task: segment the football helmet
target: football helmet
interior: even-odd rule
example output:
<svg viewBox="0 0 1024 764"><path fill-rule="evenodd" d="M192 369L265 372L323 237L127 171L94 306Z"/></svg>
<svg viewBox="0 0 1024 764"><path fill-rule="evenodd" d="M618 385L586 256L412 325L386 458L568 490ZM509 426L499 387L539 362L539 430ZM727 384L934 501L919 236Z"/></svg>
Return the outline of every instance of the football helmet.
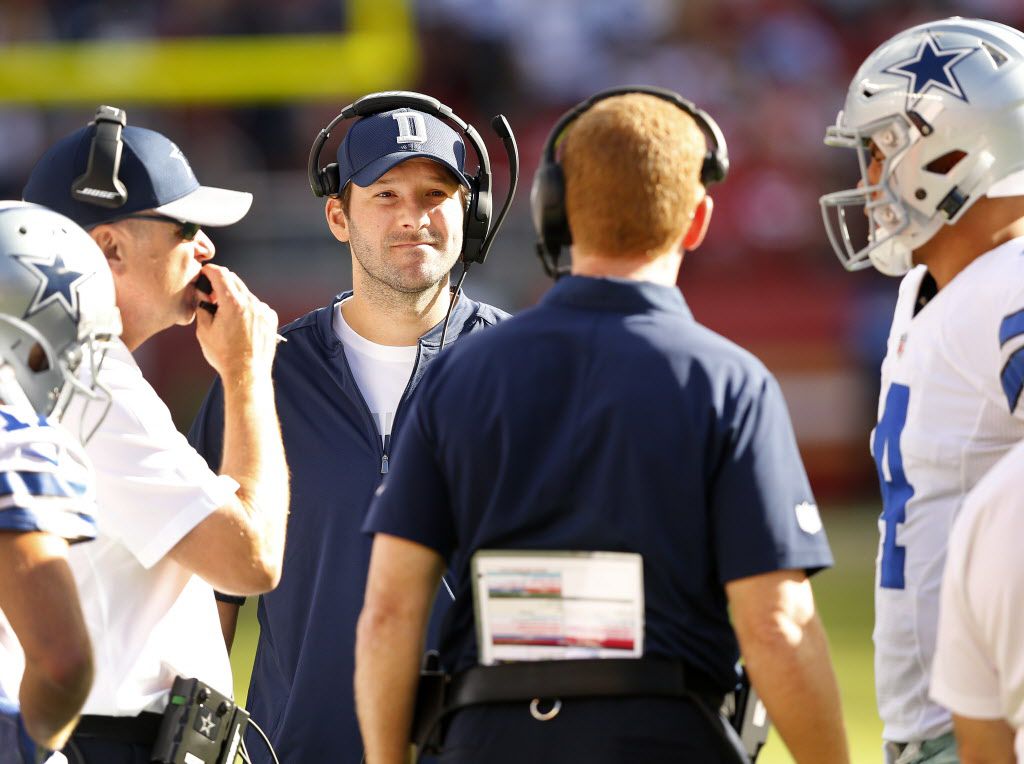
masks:
<svg viewBox="0 0 1024 764"><path fill-rule="evenodd" d="M76 392L103 404L99 417L90 417L88 432L77 433L84 442L95 431L110 405L110 393L98 383L97 375L107 344L121 335L121 322L115 299L114 282L102 252L88 234L68 218L41 206L20 202L0 202L0 398L8 404L31 408L35 413L60 418Z"/></svg>
<svg viewBox="0 0 1024 764"><path fill-rule="evenodd" d="M912 27L885 42L866 59L854 77L835 125L826 130L825 145L856 150L862 179L857 188L827 194L819 198L828 237L841 262L849 271L873 266L886 275L902 275L912 267L912 252L930 240L944 225L955 224L980 196L1024 196L1024 34L1011 27L991 21L955 17ZM866 241L851 231L860 227L851 215L866 216Z"/></svg>

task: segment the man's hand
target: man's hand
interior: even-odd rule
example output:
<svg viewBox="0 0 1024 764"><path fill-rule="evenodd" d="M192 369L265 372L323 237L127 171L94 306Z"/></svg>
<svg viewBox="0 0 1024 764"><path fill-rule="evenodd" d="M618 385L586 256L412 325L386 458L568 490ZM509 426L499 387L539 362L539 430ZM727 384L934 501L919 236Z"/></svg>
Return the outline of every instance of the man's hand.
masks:
<svg viewBox="0 0 1024 764"><path fill-rule="evenodd" d="M215 315L203 309L196 312L196 335L206 360L217 372L227 386L243 375L258 375L269 374L276 350L278 317L275 311L251 293L239 277L226 268L208 263L203 266L203 273L210 281L212 293L206 298L217 306Z"/></svg>

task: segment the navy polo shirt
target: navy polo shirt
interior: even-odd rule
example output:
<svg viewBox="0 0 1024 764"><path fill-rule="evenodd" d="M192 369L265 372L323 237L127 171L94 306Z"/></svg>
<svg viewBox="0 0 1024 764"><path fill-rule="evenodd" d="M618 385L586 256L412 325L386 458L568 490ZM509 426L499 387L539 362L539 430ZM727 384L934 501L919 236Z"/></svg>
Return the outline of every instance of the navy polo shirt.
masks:
<svg viewBox="0 0 1024 764"><path fill-rule="evenodd" d="M396 449L395 466L377 492L363 529L407 538L440 552L456 575L456 597L442 628L442 662L456 672L477 662L469 563L479 549L598 550L641 553L643 559L646 617L644 654L682 658L727 690L734 685L738 646L728 618L725 582L782 569L805 569L809 574L833 563L824 531L805 519L813 498L778 383L755 357L694 321L678 289L636 281L571 277L561 279L537 306L443 353L426 373Z"/></svg>

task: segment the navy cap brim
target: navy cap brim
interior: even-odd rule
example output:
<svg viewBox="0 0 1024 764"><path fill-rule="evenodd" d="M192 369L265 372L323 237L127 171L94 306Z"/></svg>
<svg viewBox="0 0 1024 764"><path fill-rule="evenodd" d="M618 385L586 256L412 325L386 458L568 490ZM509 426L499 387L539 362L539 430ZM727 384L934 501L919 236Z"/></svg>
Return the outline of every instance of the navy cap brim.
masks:
<svg viewBox="0 0 1024 764"><path fill-rule="evenodd" d="M433 161L449 170L462 185L471 188L469 179L452 164L432 153L422 152L399 151L380 157L353 174L350 179L356 186L365 187L375 182L388 171L399 164L414 158L422 157Z"/></svg>

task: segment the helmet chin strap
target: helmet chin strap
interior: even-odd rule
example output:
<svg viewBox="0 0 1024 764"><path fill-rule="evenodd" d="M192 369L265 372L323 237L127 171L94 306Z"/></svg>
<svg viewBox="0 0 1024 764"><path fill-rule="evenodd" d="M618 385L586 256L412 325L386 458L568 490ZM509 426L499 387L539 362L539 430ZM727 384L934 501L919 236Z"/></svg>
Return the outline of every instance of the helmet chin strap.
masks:
<svg viewBox="0 0 1024 764"><path fill-rule="evenodd" d="M887 276L901 276L907 273L913 266L912 257L912 251L905 243L898 241L896 237L891 237L870 250L868 254L870 260L875 269Z"/></svg>

